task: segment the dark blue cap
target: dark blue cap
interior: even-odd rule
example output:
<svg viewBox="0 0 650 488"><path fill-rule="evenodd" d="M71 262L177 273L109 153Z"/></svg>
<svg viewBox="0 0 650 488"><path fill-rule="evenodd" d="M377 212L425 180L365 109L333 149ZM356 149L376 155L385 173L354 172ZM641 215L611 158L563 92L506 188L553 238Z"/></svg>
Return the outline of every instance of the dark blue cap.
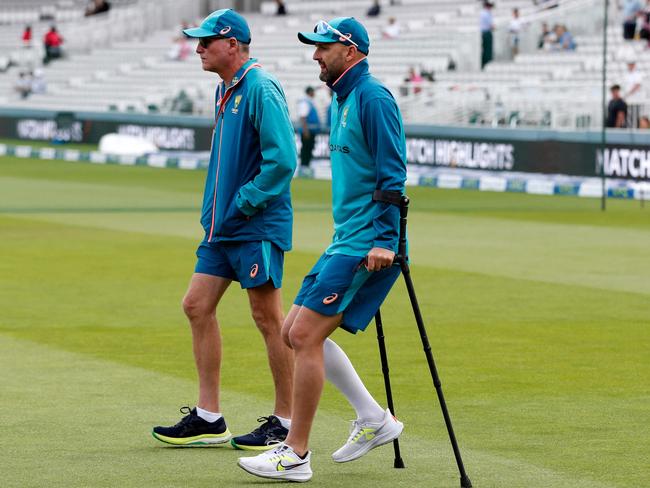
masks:
<svg viewBox="0 0 650 488"><path fill-rule="evenodd" d="M188 37L197 38L218 36L227 38L232 37L245 44L249 44L251 40L250 30L246 20L243 16L231 9L222 9L213 12L203 20L199 27L186 29L183 31Z"/></svg>
<svg viewBox="0 0 650 488"><path fill-rule="evenodd" d="M339 17L326 22L320 21L314 29L314 32L299 32L298 37L300 41L306 44L327 43L339 42L346 45L356 45L358 50L368 55L370 43L368 33L364 26L357 20L353 17Z"/></svg>

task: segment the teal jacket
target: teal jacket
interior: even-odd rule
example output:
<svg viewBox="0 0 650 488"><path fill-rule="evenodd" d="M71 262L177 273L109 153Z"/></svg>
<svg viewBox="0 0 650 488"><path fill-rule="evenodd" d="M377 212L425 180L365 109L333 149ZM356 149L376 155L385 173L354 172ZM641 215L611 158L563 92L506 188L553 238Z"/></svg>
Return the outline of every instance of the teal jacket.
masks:
<svg viewBox="0 0 650 488"><path fill-rule="evenodd" d="M272 242L285 251L291 248L293 213L290 196L290 183L297 164L297 156L293 127L290 120L285 95L278 81L251 58L236 74L229 86L219 85L217 92L216 119L209 165L204 194L201 221L207 242L264 240Z"/></svg>
<svg viewBox="0 0 650 488"><path fill-rule="evenodd" d="M333 241L325 252L332 254L340 253L355 256L365 256L372 247L379 247L397 252L399 225L399 209L393 205L372 201L374 189L404 192L406 177L406 153L405 136L400 111L390 91L368 73L368 61L364 59L349 69L330 86L337 93L332 103L330 142L332 173L334 232Z"/></svg>

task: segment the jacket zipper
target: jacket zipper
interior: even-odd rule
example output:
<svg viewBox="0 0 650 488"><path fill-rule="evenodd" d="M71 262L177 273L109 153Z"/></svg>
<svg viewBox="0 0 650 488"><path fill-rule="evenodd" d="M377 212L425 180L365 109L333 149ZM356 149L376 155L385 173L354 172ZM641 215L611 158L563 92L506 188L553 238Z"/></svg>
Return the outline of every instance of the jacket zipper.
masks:
<svg viewBox="0 0 650 488"><path fill-rule="evenodd" d="M224 115L222 111L221 116L221 121L219 137L218 155L217 166L215 173L215 183L213 200L211 225L209 237L208 242L212 241L215 223L216 205L216 200L218 183L219 175L220 164L221 146L222 135L224 122Z"/></svg>
<svg viewBox="0 0 650 488"><path fill-rule="evenodd" d="M216 124L221 116L221 123L219 135L219 140L217 166L215 173L215 183L213 201L211 226L207 243L212 241L215 224L216 204L216 200L218 185L222 137L223 127L225 120L225 107L235 87L251 69L261 67L259 63L254 63L246 69L239 80L235 84L228 88L218 103L218 109L216 119Z"/></svg>

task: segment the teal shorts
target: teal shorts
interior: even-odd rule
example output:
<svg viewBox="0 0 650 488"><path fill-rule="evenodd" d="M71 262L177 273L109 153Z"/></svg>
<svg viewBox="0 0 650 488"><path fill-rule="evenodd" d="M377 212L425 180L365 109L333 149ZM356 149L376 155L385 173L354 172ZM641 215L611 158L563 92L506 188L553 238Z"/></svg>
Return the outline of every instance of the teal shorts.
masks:
<svg viewBox="0 0 650 488"><path fill-rule="evenodd" d="M304 306L323 315L332 316L343 313L341 328L353 333L365 330L383 302L400 273L400 266L394 265L381 271L369 272L364 265L364 258L340 254L323 254L303 281L302 287L293 303L299 306Z"/></svg>
<svg viewBox="0 0 650 488"><path fill-rule="evenodd" d="M259 287L271 281L275 288L281 288L283 273L284 252L274 244L268 241L224 242L207 242L203 241L200 245L196 253L198 259L195 268L195 273L201 273L238 281L243 289Z"/></svg>

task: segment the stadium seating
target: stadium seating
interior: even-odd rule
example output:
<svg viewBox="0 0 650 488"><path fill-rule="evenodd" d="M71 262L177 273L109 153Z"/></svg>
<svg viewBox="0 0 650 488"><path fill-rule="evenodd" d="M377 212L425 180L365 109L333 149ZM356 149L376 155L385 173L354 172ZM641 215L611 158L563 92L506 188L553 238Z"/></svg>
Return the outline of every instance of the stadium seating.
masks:
<svg viewBox="0 0 650 488"><path fill-rule="evenodd" d="M310 48L297 42L296 31L312 26L317 20L345 14L362 18L372 38L370 59L373 73L385 82L397 96L407 122L435 124L487 124L491 125L571 127L598 126L601 119L602 37L598 32L603 13L595 8L597 0L565 0L558 8L540 11L528 0L504 0L495 11L495 61L479 71L480 38L477 25L479 3L474 0L402 0L396 5L384 5L381 17L368 19L364 14L370 2L359 0L326 2L293 0L286 3L290 16L272 16L274 2L262 5L262 13L246 13L252 28L252 54L282 81L292 112L307 85L321 86ZM210 116L213 112L216 77L203 73L194 55L182 62L165 59L182 20L198 20L198 2L186 1L121 0L107 15L84 19L82 2L71 0L52 2L27 0L0 7L0 21L9 24L0 31L0 54L19 67L0 74L0 99L6 105L29 108L155 112L172 110L174 98L182 91L193 100L193 114ZM43 52L39 42L51 21L38 20L44 9L50 9L64 38L67 57L44 68L49 92L22 100L11 90L19 70L38 67ZM631 49L639 61L639 67L647 66L650 55L639 43L623 43L619 18L614 10L608 31L607 84L620 81ZM541 21L566 23L574 34L579 48L573 52L550 52L536 49ZM513 6L520 9L524 23L520 53L513 61L507 48L507 26ZM403 81L410 66L433 74L435 82L424 82L417 90ZM381 33L388 17L395 16L403 29L397 39L383 39ZM26 21L34 25L34 46L30 49L20 48L20 34ZM323 112L330 98L326 90L317 90L317 100ZM456 69L447 71L451 59Z"/></svg>

